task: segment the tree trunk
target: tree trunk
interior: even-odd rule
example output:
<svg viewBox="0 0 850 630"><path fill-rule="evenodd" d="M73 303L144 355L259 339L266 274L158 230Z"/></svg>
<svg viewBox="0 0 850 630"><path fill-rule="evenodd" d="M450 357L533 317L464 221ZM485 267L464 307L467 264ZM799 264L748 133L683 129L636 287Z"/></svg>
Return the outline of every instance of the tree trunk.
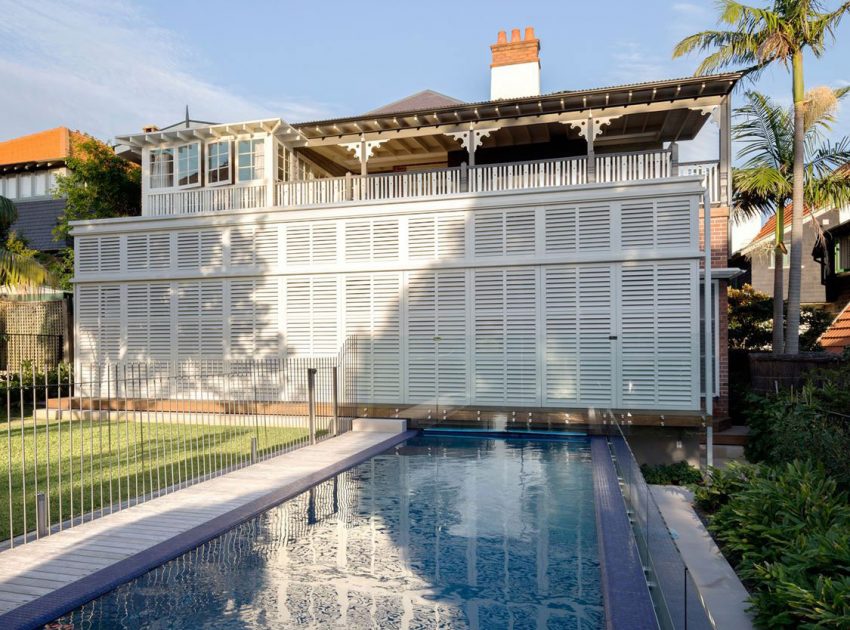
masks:
<svg viewBox="0 0 850 630"><path fill-rule="evenodd" d="M785 352L791 354L799 354L799 339L801 284L803 225L804 199L804 108L803 59L801 51L794 53L792 67L794 100L793 173L791 240Z"/></svg>
<svg viewBox="0 0 850 630"><path fill-rule="evenodd" d="M778 245L774 250L775 268L774 266L773 313L772 353L776 354L783 354L785 349L784 334L784 253ZM781 212L777 212L777 221L784 220Z"/></svg>

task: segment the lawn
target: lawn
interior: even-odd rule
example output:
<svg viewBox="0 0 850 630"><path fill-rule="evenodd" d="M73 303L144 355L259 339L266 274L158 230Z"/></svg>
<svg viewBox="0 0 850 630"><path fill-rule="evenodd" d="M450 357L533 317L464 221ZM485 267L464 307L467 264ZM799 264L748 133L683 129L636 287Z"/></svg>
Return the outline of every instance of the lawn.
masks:
<svg viewBox="0 0 850 630"><path fill-rule="evenodd" d="M308 439L306 429L264 425L261 418L257 426L240 426L165 422L146 419L135 421L50 420L27 418L0 424L0 542L9 539L10 525L15 536L36 527L36 494L43 491L49 498L50 523L55 523L92 512L109 511L109 505L130 501L154 491L180 485L250 459L251 438L257 436L259 456Z"/></svg>

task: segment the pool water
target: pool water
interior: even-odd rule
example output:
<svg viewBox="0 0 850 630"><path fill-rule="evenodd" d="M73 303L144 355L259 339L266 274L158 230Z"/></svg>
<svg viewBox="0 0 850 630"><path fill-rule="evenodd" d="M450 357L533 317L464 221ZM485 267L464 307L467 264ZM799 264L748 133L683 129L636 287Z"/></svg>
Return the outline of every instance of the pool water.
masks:
<svg viewBox="0 0 850 630"><path fill-rule="evenodd" d="M126 584L54 622L64 628L440 628L600 628L604 626L589 444L580 440L491 439L484 437L416 437L327 481L186 554Z"/></svg>

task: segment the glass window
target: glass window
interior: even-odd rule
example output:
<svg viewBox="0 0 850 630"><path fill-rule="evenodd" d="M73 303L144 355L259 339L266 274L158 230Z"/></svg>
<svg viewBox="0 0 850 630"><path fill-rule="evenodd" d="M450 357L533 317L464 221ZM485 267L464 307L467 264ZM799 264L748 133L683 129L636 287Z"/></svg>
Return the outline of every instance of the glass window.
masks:
<svg viewBox="0 0 850 630"><path fill-rule="evenodd" d="M33 176L29 174L25 174L20 176L19 181L19 187L18 196L22 198L29 197L32 195Z"/></svg>
<svg viewBox="0 0 850 630"><path fill-rule="evenodd" d="M288 162L289 152L282 144L278 144L277 149L277 181L288 181L289 179Z"/></svg>
<svg viewBox="0 0 850 630"><path fill-rule="evenodd" d="M237 157L238 181L243 182L264 179L264 150L265 140L261 138L260 139L244 140L240 140L237 145Z"/></svg>
<svg viewBox="0 0 850 630"><path fill-rule="evenodd" d="M192 143L177 148L178 174L177 185L182 187L196 185L200 185L200 143Z"/></svg>
<svg viewBox="0 0 850 630"><path fill-rule="evenodd" d="M231 166L230 141L226 140L207 144L207 180L208 184L217 184L230 183L231 179L231 174L230 170Z"/></svg>
<svg viewBox="0 0 850 630"><path fill-rule="evenodd" d="M174 163L174 149L168 148L166 149L153 149L150 153L150 188L167 188L173 186Z"/></svg>
<svg viewBox="0 0 850 630"><path fill-rule="evenodd" d="M768 269L775 269L775 252L771 249L768 254ZM790 254L786 252L783 256L783 269L787 269L790 268Z"/></svg>
<svg viewBox="0 0 850 630"><path fill-rule="evenodd" d="M719 289L717 281L713 281L711 294L712 298L713 313L712 320L712 345L714 349L712 357L713 377L713 388L714 396L719 396L719 363L716 361L720 351L719 344L719 338L717 334L717 328L719 313ZM704 286L701 282L699 289L700 299L699 311L700 317L699 337L700 341L700 362L699 366L700 374L700 392L703 397L705 394L705 375L704 371L705 359L705 337L704 333L705 321L704 299L705 295Z"/></svg>
<svg viewBox="0 0 850 630"><path fill-rule="evenodd" d="M850 271L850 235L846 235L836 239L835 252L835 262L836 272L846 272Z"/></svg>

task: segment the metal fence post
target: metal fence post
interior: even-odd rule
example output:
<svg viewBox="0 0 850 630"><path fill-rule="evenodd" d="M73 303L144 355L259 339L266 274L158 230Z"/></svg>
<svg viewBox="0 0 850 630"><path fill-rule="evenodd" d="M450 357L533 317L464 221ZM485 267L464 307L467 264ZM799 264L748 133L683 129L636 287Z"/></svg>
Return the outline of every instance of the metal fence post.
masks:
<svg viewBox="0 0 850 630"><path fill-rule="evenodd" d="M338 421L339 417L338 404L338 370L337 366L333 366L332 369L332 407L333 420L332 433L335 437L339 432Z"/></svg>
<svg viewBox="0 0 850 630"><path fill-rule="evenodd" d="M309 434L310 444L316 444L315 412L315 377L317 372L317 368L307 368L308 400L308 408Z"/></svg>
<svg viewBox="0 0 850 630"><path fill-rule="evenodd" d="M45 495L43 492L39 492L36 497L36 512L37 534L37 538L41 538L47 536L47 512Z"/></svg>
<svg viewBox="0 0 850 630"><path fill-rule="evenodd" d="M257 437L252 435L251 440L250 450L251 448L250 458L251 464L256 463L257 459Z"/></svg>

